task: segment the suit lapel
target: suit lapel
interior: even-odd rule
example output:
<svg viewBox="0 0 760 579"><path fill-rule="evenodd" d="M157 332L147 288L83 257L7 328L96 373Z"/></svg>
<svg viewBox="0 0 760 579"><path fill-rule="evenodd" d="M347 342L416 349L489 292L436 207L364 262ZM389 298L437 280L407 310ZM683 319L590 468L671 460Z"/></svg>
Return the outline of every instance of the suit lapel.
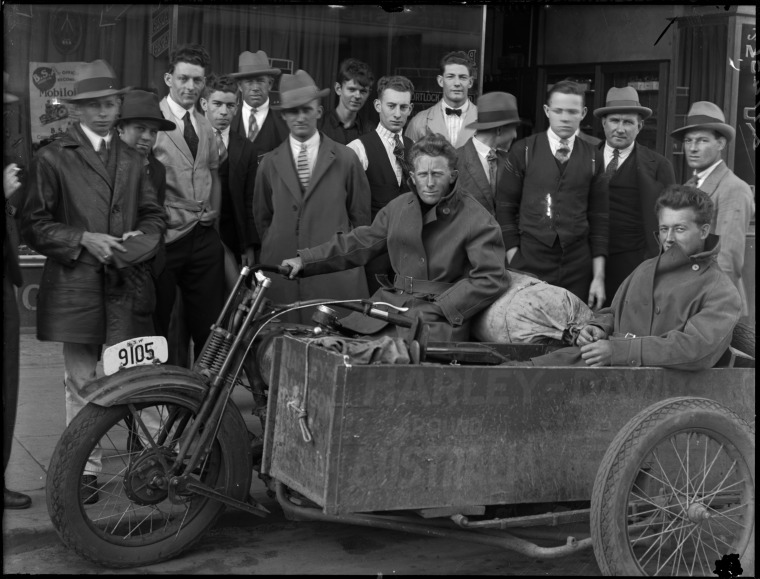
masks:
<svg viewBox="0 0 760 579"><path fill-rule="evenodd" d="M297 172L295 164L293 160L289 140L287 140L271 153L273 157L272 161L278 174L293 197L300 203L303 197L297 176Z"/></svg>
<svg viewBox="0 0 760 579"><path fill-rule="evenodd" d="M229 166L229 173L231 180L235 174L236 176L236 168L241 158L244 143L240 141L244 139L239 135L231 130L229 134L228 160Z"/></svg>
<svg viewBox="0 0 760 579"><path fill-rule="evenodd" d="M724 160L719 166L715 168L709 176L705 180L699 188L699 189L712 196L715 192L720 183L728 172L728 168Z"/></svg>
<svg viewBox="0 0 760 579"><path fill-rule="evenodd" d="M433 133L439 133L443 135L448 139L448 129L446 125L441 107L441 100L429 109L428 118L429 119L428 126Z"/></svg>
<svg viewBox="0 0 760 579"><path fill-rule="evenodd" d="M466 158L466 166L471 175L473 180L476 184L479 191L490 191L491 187L487 177L484 172L479 156L475 147L471 140L469 140L465 146Z"/></svg>
<svg viewBox="0 0 760 579"><path fill-rule="evenodd" d="M304 196L304 200L309 196L316 186L321 178L323 177L334 160L336 155L335 150L335 142L330 139L323 134L320 135L321 140L316 160L308 186Z"/></svg>
<svg viewBox="0 0 760 579"><path fill-rule="evenodd" d="M179 124L177 124L177 128L171 131L165 131L165 133L169 139L173 142L176 147L188 160L191 165L194 165L194 160L191 152L185 140L183 132L179 128ZM178 119L173 115L167 101L169 97L165 97L160 103L160 107L165 118L169 120L182 121L182 119Z"/></svg>
<svg viewBox="0 0 760 579"><path fill-rule="evenodd" d="M459 143L466 143L474 134L475 130L466 128L466 126L472 122L477 122L477 109L475 104L471 102L467 109L457 140L459 142L453 146L457 147L461 146Z"/></svg>

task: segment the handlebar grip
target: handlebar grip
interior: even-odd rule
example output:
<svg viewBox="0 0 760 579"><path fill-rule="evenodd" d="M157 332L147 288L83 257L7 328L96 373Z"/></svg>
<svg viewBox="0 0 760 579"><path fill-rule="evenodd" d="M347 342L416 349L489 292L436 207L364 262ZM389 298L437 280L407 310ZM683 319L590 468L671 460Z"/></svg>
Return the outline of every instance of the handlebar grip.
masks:
<svg viewBox="0 0 760 579"><path fill-rule="evenodd" d="M263 264L258 264L251 266L251 270L260 270L273 273L278 273L286 276L290 274L291 268L290 266L273 265Z"/></svg>

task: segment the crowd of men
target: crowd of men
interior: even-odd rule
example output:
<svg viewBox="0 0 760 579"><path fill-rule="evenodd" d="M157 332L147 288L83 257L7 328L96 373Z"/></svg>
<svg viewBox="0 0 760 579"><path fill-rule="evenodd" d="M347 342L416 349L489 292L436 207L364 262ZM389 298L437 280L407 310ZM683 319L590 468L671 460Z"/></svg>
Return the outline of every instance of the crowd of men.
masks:
<svg viewBox="0 0 760 579"><path fill-rule="evenodd" d="M83 405L79 390L94 377L103 346L154 332L168 337L175 297L182 295L184 321L198 356L240 265L284 263L291 267L290 279L274 279L272 293L283 303L319 298L374 298L408 308L431 326L431 340L469 340L469 322L508 290L511 270L525 272L574 294L596 312L571 349L540 363L652 365L693 369L710 367L726 348L736 321L748 310L742 275L746 231L754 211L753 191L727 167L720 154L736 135L718 106L708 102L694 102L684 127L672 132L694 173L685 185L677 185L670 161L635 141L652 110L641 105L634 87L610 88L604 107L592 111L604 126L605 142L596 143L579 129L587 111L584 89L568 80L550 86L544 109L550 128L515 142L521 121L513 94L490 92L472 102L473 65L464 52L449 52L440 62L441 101L413 115L414 83L398 74L375 79L368 65L352 58L341 63L334 87L338 107L326 112L322 103L332 89L320 89L305 70L283 75L262 51L240 53L237 72L209 75L210 55L201 45L184 45L172 51L165 77L167 96L121 87L114 69L101 59L84 66L70 101L79 118L63 136L37 153L23 200L8 201L20 187L15 165L5 166L6 215L20 215L24 241L47 258L38 297L37 338L63 342L67 424ZM4 408L14 407L18 383L18 325L7 317L16 308L12 286L21 284L15 247L6 234L4 291L5 331ZM99 456L92 454L82 482L84 502L96 502ZM342 325L369 336L386 330L385 323L352 315ZM374 89L378 125L368 127L360 114ZM5 489L5 508L26 508L29 498ZM290 321L310 323L310 310L292 311ZM6 443L12 439L13 416L4 416ZM269 100L277 79L279 103Z"/></svg>

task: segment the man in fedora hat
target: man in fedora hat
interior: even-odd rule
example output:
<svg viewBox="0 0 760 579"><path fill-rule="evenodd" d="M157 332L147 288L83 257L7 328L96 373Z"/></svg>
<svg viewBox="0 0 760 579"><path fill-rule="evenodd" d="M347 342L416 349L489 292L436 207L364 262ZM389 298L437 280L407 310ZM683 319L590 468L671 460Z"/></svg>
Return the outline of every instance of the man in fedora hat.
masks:
<svg viewBox="0 0 760 579"><path fill-rule="evenodd" d="M378 97L373 103L379 115L379 122L375 130L362 136L348 144L357 155L366 173L370 188L371 200L371 220L390 201L402 193L409 191L409 166L406 159L413 143L401 133L412 110L411 100L414 92L414 87L410 80L402 76L384 76L378 82ZM365 272L369 292L373 293L381 286L375 275L389 275L393 273L388 255L385 253L365 264Z"/></svg>
<svg viewBox="0 0 760 579"><path fill-rule="evenodd" d="M603 166L608 180L610 230L609 253L605 266L605 306L609 306L618 288L633 270L646 259L657 256L660 248L654 233L657 228L657 217L654 210L655 201L664 189L675 182L673 167L663 156L636 142L636 137L643 127L645 120L651 116L652 110L640 105L637 91L633 87L613 88L608 91L605 106L594 110L594 116L601 119L605 134L605 142L597 154L597 162Z"/></svg>
<svg viewBox="0 0 760 579"><path fill-rule="evenodd" d="M700 101L692 104L687 116L686 125L672 132L671 137L683 142L683 153L693 174L686 184L692 185L709 194L716 208L710 230L720 237L720 251L718 255L718 264L731 279L741 294L744 316L748 315L747 295L742 278L745 252L746 234L755 209L752 191L748 184L734 174L722 159L722 153L726 146L735 136L735 129L726 123L723 111L716 104L706 101Z"/></svg>
<svg viewBox="0 0 760 579"><path fill-rule="evenodd" d="M262 241L261 262L277 263L294 254L298 249L327 241L337 232L347 233L356 227L370 224L370 190L366 175L355 153L316 130L323 110L319 100L329 94L329 89L320 90L306 71L299 70L293 75L283 75L280 84L280 113L290 130L290 137L262 160L257 173L254 196L254 219ZM320 298L360 298L368 295L363 268L317 276L296 283L274 278L271 292L282 302ZM301 309L289 316L289 321L309 323L312 312Z"/></svg>
<svg viewBox="0 0 760 579"><path fill-rule="evenodd" d="M447 53L440 62L441 74L437 76L437 81L443 92L441 100L431 107L416 114L409 123L405 133L414 143L430 132L444 135L455 148L462 147L474 133L474 129L468 128L464 125L475 121L477 117L477 107L468 99L468 92L472 88L474 67L466 53L461 51Z"/></svg>
<svg viewBox="0 0 760 579"><path fill-rule="evenodd" d="M144 170L143 159L139 153L116 138L113 129L120 111L120 96L129 89L121 88L110 65L101 59L84 65L75 86L76 95L67 99L76 107L79 120L68 129L65 136L40 150L36 156L22 217L24 237L31 248L47 257L37 300L37 336L40 341L63 341L64 379L66 395L66 419L67 425L86 403L79 393L85 385L96 377L96 366L102 346L143 335L144 328L134 326L139 315L150 315L150 311L127 311L130 307L152 309L154 288L151 283L134 289L141 294L127 300L118 276L111 275L116 252L126 252L126 239L143 234L163 234L165 227L164 210L157 204L156 191ZM101 468L99 451L89 457L82 483L84 501L88 503L97 501L96 477ZM113 300L115 291L120 299Z"/></svg>
<svg viewBox="0 0 760 579"><path fill-rule="evenodd" d="M183 307L182 318L192 338L196 357L200 354L209 332L223 306L226 292L219 280L224 278L224 252L218 229L219 214L221 203L221 184L218 173L219 159L215 135L209 122L195 107L205 85L206 69L210 63L210 56L204 47L199 45L182 45L169 54L169 71L163 76L170 93L159 102L162 114L177 126L173 131L159 131L154 149L155 157L166 167L166 195L165 206L168 217L168 226L165 237L166 247L166 263L158 281L158 293L156 311L157 330L169 340L170 351L185 350L168 331L178 287L181 293Z"/></svg>
<svg viewBox="0 0 760 579"><path fill-rule="evenodd" d="M367 64L355 58L348 58L341 62L334 88L335 92L339 99L337 107L322 117L319 124L320 131L339 143L347 145L367 132L369 128L365 129L364 122L358 114L367 101L374 79L374 75Z"/></svg>
<svg viewBox="0 0 760 579"><path fill-rule="evenodd" d="M229 75L237 80L242 97L242 105L232 120L231 131L235 132L252 142L259 162L262 156L281 144L288 137L288 129L281 117L276 114L270 114L272 108L269 96L273 86L275 77L281 76L281 70L270 66L268 56L262 49L254 53L246 50L240 54L238 72Z"/></svg>
<svg viewBox="0 0 760 579"><path fill-rule="evenodd" d="M597 150L585 140L576 137L576 133L587 111L585 104L585 90L575 82L561 81L549 88L544 111L549 121L549 130L531 135L515 143L508 152L506 169L499 185L499 197L496 209L498 220L501 226L510 267L529 272L549 283L569 290L594 309L600 308L605 300L604 273L609 233L607 184L603 177L603 168L596 161Z"/></svg>
<svg viewBox="0 0 760 579"><path fill-rule="evenodd" d="M465 126L477 132L457 152L458 158L459 186L477 199L495 217L496 213L497 191L499 179L504 170L507 153L516 136L516 128L520 121L515 96L504 92L491 92L480 96L477 103L477 120Z"/></svg>

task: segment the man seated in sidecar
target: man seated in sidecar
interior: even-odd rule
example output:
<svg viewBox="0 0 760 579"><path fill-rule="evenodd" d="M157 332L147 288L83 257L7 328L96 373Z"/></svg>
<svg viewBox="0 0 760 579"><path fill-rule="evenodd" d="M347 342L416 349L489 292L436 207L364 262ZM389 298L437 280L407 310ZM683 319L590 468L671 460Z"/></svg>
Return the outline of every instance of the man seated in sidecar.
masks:
<svg viewBox="0 0 760 579"><path fill-rule="evenodd" d="M505 268L505 253L500 227L493 217L478 201L456 186L456 151L443 136L431 133L412 146L409 156L412 191L398 196L379 212L371 225L358 227L348 233L337 233L331 240L315 247L298 250L298 257L284 260L281 265L291 267L290 278L328 273L363 265L373 258L387 252L395 275L394 280L378 275L382 286L370 299L410 308L406 315L419 317L430 326L430 341L465 341L469 339L470 319L502 295L509 285L509 276ZM355 313L341 320L342 326L361 334L378 334L389 323Z"/></svg>
<svg viewBox="0 0 760 579"><path fill-rule="evenodd" d="M701 370L713 367L731 343L733 330L741 314L742 302L738 291L727 275L719 267L716 260L720 249L718 236L709 233L715 206L708 195L692 186L671 185L660 195L655 207L659 222L660 255L641 263L618 289L610 307L600 310L581 331L577 339L577 347L563 349L532 359L533 365L654 366L687 370Z"/></svg>

